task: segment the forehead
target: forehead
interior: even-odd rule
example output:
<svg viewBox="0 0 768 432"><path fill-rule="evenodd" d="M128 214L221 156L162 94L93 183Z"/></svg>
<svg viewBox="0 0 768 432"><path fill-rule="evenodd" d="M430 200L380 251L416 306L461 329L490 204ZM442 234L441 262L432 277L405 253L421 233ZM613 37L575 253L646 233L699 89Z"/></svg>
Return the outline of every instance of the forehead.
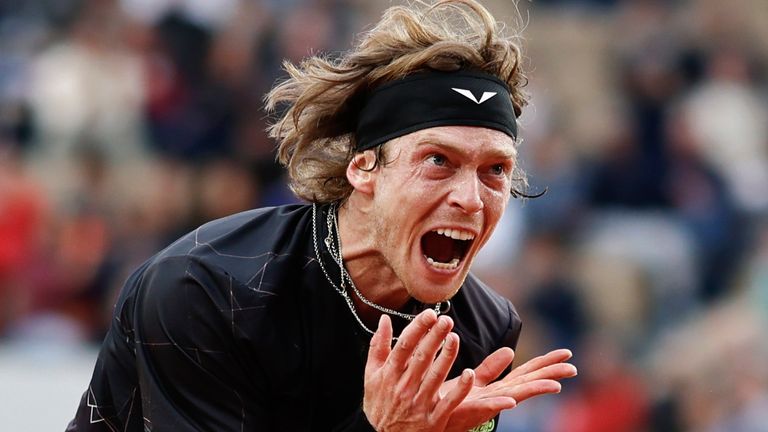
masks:
<svg viewBox="0 0 768 432"><path fill-rule="evenodd" d="M482 155L510 157L516 156L516 143L514 139L500 131L483 127L467 126L440 126L417 131L399 138L395 140L404 151L416 151L423 147L431 144L460 152L482 156Z"/></svg>

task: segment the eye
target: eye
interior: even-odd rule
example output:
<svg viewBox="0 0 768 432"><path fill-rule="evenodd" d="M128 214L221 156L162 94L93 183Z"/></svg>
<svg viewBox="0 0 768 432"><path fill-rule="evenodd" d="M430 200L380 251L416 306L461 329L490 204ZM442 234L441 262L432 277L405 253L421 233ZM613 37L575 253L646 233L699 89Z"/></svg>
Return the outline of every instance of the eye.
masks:
<svg viewBox="0 0 768 432"><path fill-rule="evenodd" d="M496 164L491 167L491 172L495 175L502 176L506 174L506 167L502 164Z"/></svg>
<svg viewBox="0 0 768 432"><path fill-rule="evenodd" d="M444 166L447 162L446 158L442 155L438 154L433 154L428 157L428 160L432 162L434 165L439 166Z"/></svg>

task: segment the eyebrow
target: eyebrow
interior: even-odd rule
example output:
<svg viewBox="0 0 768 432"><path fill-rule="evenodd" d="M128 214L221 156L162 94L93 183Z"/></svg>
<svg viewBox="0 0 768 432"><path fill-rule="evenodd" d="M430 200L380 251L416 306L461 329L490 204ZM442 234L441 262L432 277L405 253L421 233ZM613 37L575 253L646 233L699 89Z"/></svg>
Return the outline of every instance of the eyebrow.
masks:
<svg viewBox="0 0 768 432"><path fill-rule="evenodd" d="M460 145L442 142L440 141L439 137L432 135L428 135L417 141L416 146L418 147L426 145L430 145L442 148L448 151L464 153L462 146ZM514 159L517 155L517 149L513 146L510 151L498 149L489 150L489 156L493 158L506 159Z"/></svg>

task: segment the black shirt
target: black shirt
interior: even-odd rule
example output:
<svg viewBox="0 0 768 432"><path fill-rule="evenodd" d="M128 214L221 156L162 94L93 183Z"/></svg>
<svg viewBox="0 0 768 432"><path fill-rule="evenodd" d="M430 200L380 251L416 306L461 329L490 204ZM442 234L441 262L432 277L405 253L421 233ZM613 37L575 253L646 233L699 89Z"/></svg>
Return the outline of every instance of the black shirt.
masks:
<svg viewBox="0 0 768 432"><path fill-rule="evenodd" d="M363 377L370 335L360 328L344 300L329 283L318 264L312 241L312 207L306 204L247 211L203 225L151 258L129 277L117 301L111 326L101 349L91 382L67 431L249 431L260 430L303 431L335 431L372 430L362 411ZM515 347L522 324L511 303L470 275L452 301L451 316L461 339L459 355L449 376L457 376L464 368L477 366L488 354L503 346ZM317 233L323 262L332 280L339 280L339 269L323 246L326 207L318 211Z"/></svg>

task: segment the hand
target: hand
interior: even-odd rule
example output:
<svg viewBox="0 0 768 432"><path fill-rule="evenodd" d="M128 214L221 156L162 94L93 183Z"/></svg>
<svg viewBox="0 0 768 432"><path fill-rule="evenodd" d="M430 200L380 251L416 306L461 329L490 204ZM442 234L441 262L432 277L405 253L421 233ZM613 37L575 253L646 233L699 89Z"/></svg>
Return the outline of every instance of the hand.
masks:
<svg viewBox="0 0 768 432"><path fill-rule="evenodd" d="M459 339L455 333L450 333L454 322L447 316L438 317L433 310L426 310L418 315L403 331L396 344L392 347L392 327L388 315L381 316L378 328L372 339L365 370L363 409L370 423L378 432L407 431L425 431L436 432L444 430L453 411L471 391L474 380L474 371L466 369L442 398L438 394L458 353Z"/></svg>
<svg viewBox="0 0 768 432"><path fill-rule="evenodd" d="M391 348L392 328L388 316L382 315L377 330L372 339L365 371L365 385L363 409L368 419L377 431L465 431L492 418L503 410L515 407L518 402L540 394L560 392L560 384L556 380L575 375L576 367L562 362L571 357L570 351L558 350L530 361L515 369L500 381L492 383L512 362L514 354L510 348L503 348L490 355L474 370L466 368L459 377L444 382L458 353L459 336L451 332L453 321L447 316L437 317L434 311L426 310L404 329L395 347Z"/></svg>
<svg viewBox="0 0 768 432"><path fill-rule="evenodd" d="M514 360L514 351L509 348L501 348L487 357L474 371L476 376L473 388L462 402L451 414L446 431L464 432L496 416L500 411L511 407L498 408L487 400L498 400L498 404L503 404L503 398L511 398L518 404L532 397L550 393L560 393L561 385L558 380L575 376L577 371L574 365L564 362L572 357L572 353L566 349L556 350L530 360L514 369L501 380L493 382ZM441 385L441 394L451 393L454 387L462 385L457 377ZM482 420L477 421L478 415Z"/></svg>

